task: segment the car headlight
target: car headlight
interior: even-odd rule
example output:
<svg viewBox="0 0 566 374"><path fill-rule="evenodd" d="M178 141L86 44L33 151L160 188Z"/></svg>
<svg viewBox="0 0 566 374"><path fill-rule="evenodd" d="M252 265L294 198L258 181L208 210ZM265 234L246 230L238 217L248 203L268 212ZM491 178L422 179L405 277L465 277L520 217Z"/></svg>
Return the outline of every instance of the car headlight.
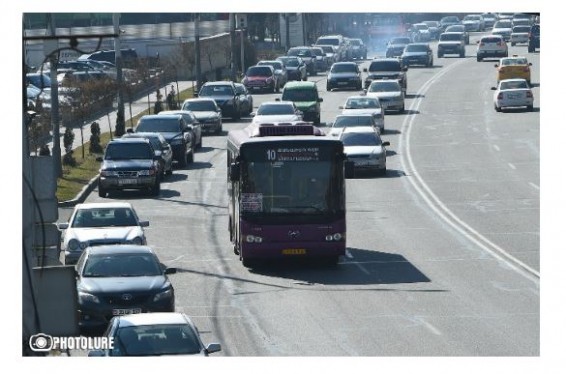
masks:
<svg viewBox="0 0 566 374"><path fill-rule="evenodd" d="M68 242L67 247L67 249L73 251L79 250L83 250L88 246L86 242L80 242L80 241L76 239L72 239Z"/></svg>
<svg viewBox="0 0 566 374"><path fill-rule="evenodd" d="M169 284L169 287L169 288L156 294L153 299L153 302L157 302L161 300L173 298L173 287L172 289Z"/></svg>
<svg viewBox="0 0 566 374"><path fill-rule="evenodd" d="M98 297L92 294L86 292L80 291L78 291L78 295L79 303L82 304L87 302L94 303L100 303L100 301Z"/></svg>
<svg viewBox="0 0 566 374"><path fill-rule="evenodd" d="M101 176L108 177L114 177L118 176L117 172L115 171L102 170L101 173L100 171Z"/></svg>
<svg viewBox="0 0 566 374"><path fill-rule="evenodd" d="M150 176L155 174L155 170L154 169L151 169L147 170L142 170L138 171L138 176Z"/></svg>

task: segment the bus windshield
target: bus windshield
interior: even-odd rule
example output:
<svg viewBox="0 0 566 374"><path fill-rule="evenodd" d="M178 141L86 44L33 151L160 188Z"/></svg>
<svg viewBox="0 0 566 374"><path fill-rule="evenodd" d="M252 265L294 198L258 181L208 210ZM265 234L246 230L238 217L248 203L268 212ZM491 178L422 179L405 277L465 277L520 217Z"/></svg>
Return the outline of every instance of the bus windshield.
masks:
<svg viewBox="0 0 566 374"><path fill-rule="evenodd" d="M248 162L243 169L241 211L243 215L287 214L291 215L302 214L319 214L328 212L333 206L330 183L332 170L330 161L310 161L306 162L284 161L274 162Z"/></svg>

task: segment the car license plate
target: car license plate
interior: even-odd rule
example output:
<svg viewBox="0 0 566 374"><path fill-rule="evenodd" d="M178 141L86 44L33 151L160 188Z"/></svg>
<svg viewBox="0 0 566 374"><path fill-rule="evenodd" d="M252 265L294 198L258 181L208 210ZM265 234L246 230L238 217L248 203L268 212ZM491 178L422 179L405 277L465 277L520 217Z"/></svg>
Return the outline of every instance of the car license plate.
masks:
<svg viewBox="0 0 566 374"><path fill-rule="evenodd" d="M522 96L518 94L508 94L507 97L508 99L513 100L519 99Z"/></svg>
<svg viewBox="0 0 566 374"><path fill-rule="evenodd" d="M306 249L283 249L282 252L283 255L305 255L306 253Z"/></svg>
<svg viewBox="0 0 566 374"><path fill-rule="evenodd" d="M370 165L370 162L368 161L354 161L354 165L357 166L366 166Z"/></svg>
<svg viewBox="0 0 566 374"><path fill-rule="evenodd" d="M129 178L131 179L119 179L118 183L120 184L118 185L126 185L135 184L137 183L137 179L133 178Z"/></svg>
<svg viewBox="0 0 566 374"><path fill-rule="evenodd" d="M348 84L348 82L337 82L338 85L344 85Z"/></svg>
<svg viewBox="0 0 566 374"><path fill-rule="evenodd" d="M257 86L253 86L252 89L257 90L261 89L261 87Z"/></svg>
<svg viewBox="0 0 566 374"><path fill-rule="evenodd" d="M141 308L137 308L133 309L114 309L113 308L112 313L114 316L118 316L132 314L138 314L142 312Z"/></svg>

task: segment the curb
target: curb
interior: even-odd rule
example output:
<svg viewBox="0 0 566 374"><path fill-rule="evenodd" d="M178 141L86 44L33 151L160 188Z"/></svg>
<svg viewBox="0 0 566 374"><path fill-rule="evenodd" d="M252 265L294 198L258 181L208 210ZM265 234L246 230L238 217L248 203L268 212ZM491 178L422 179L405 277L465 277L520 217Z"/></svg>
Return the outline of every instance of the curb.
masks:
<svg viewBox="0 0 566 374"><path fill-rule="evenodd" d="M97 175L88 182L76 196L74 199L61 202L58 202L58 207L61 208L69 207L73 207L77 204L84 202L88 196L94 189L96 187L99 176Z"/></svg>

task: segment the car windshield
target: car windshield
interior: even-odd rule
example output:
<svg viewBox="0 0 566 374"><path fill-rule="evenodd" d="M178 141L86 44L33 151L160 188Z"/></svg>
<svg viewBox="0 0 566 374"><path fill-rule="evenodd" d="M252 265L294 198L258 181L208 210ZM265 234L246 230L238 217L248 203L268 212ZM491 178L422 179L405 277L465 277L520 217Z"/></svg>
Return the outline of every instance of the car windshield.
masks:
<svg viewBox="0 0 566 374"><path fill-rule="evenodd" d="M507 20L503 20L505 21L497 21L493 27L494 28L511 28L512 26L512 22Z"/></svg>
<svg viewBox="0 0 566 374"><path fill-rule="evenodd" d="M335 64L332 66L330 71L333 73L344 73L348 72L357 73L357 66L354 62L354 64Z"/></svg>
<svg viewBox="0 0 566 374"><path fill-rule="evenodd" d="M281 62L274 61L272 62L259 62L258 65L267 65L271 66L276 70L281 70L283 67Z"/></svg>
<svg viewBox="0 0 566 374"><path fill-rule="evenodd" d="M370 65L368 70L371 72L372 71L401 71L401 66L399 61L397 60L394 60L390 61L373 61Z"/></svg>
<svg viewBox="0 0 566 374"><path fill-rule="evenodd" d="M132 209L123 207L115 208L111 207L107 208L100 208L78 209L74 215L70 226L74 228L88 228L107 227L138 226L137 219Z"/></svg>
<svg viewBox="0 0 566 374"><path fill-rule="evenodd" d="M280 104L261 104L257 111L257 115L280 115L295 114L295 111L292 105Z"/></svg>
<svg viewBox="0 0 566 374"><path fill-rule="evenodd" d="M350 44L356 46L360 46L362 45L362 41L359 39L351 39L350 42Z"/></svg>
<svg viewBox="0 0 566 374"><path fill-rule="evenodd" d="M374 98L368 98L370 97L366 98L352 98L348 99L345 106L344 105L344 109L361 109L376 108L376 109L381 107L378 99Z"/></svg>
<svg viewBox="0 0 566 374"><path fill-rule="evenodd" d="M410 39L408 38L403 37L399 38L393 38L390 43L391 44L408 44L410 43Z"/></svg>
<svg viewBox="0 0 566 374"><path fill-rule="evenodd" d="M465 27L462 25L452 25L446 28L446 32L463 32L465 31Z"/></svg>
<svg viewBox="0 0 566 374"><path fill-rule="evenodd" d="M267 77L272 76L272 70L267 66L254 66L249 68L246 72L246 76L258 76Z"/></svg>
<svg viewBox="0 0 566 374"><path fill-rule="evenodd" d="M481 16L475 15L467 15L469 16L465 16L463 20L466 21L477 21L481 20Z"/></svg>
<svg viewBox="0 0 566 374"><path fill-rule="evenodd" d="M448 34L445 33L440 35L440 41L460 41L462 38L462 34L457 33L449 34Z"/></svg>
<svg viewBox="0 0 566 374"><path fill-rule="evenodd" d="M146 119L142 118L138 124L135 132L180 132L180 124L179 119L175 118L158 118Z"/></svg>
<svg viewBox="0 0 566 374"><path fill-rule="evenodd" d="M427 52L429 49L427 45L419 44L410 44L405 47L405 51L410 52Z"/></svg>
<svg viewBox="0 0 566 374"><path fill-rule="evenodd" d="M288 68L289 67L295 67L299 66L299 60L295 58L288 58L290 59L286 59L282 60Z"/></svg>
<svg viewBox="0 0 566 374"><path fill-rule="evenodd" d="M529 33L530 31L530 26L525 26L522 25L518 26L514 26L512 30L513 33Z"/></svg>
<svg viewBox="0 0 566 374"><path fill-rule="evenodd" d="M519 81L504 81L500 82L500 90L519 89L525 89L529 88L528 84L526 80L521 80Z"/></svg>
<svg viewBox="0 0 566 374"><path fill-rule="evenodd" d="M503 59L502 62L502 66L522 65L527 65L528 63L526 58L510 58L506 59Z"/></svg>
<svg viewBox="0 0 566 374"><path fill-rule="evenodd" d="M340 40L337 38L319 38L316 43L317 44L323 44L336 46L340 45Z"/></svg>
<svg viewBox="0 0 566 374"><path fill-rule="evenodd" d="M105 155L104 160L121 160L142 159L146 160L149 159L153 159L154 156L151 148L148 144L140 143L120 143L108 144Z"/></svg>
<svg viewBox="0 0 566 374"><path fill-rule="evenodd" d="M376 126L372 115L361 115L359 116L337 116L334 123L333 127L338 128L348 127L365 126Z"/></svg>
<svg viewBox="0 0 566 374"><path fill-rule="evenodd" d="M303 57L305 56L310 57L312 54L311 50L307 48L299 49L295 49L291 48L288 52L288 55L291 56L298 56Z"/></svg>
<svg viewBox="0 0 566 374"><path fill-rule="evenodd" d="M100 254L92 254L87 257L82 274L83 277L128 277L151 276L158 276L164 274L160 265L154 256L148 253L125 253L121 252L113 254L108 253Z"/></svg>
<svg viewBox="0 0 566 374"><path fill-rule="evenodd" d="M228 85L206 85L201 88L201 89L199 93L199 96L231 96L235 93L234 92L232 87Z"/></svg>
<svg viewBox="0 0 566 374"><path fill-rule="evenodd" d="M428 26L425 24L416 24L414 25L415 29L420 30L428 30Z"/></svg>
<svg viewBox="0 0 566 374"><path fill-rule="evenodd" d="M370 86L368 90L368 92L400 92L401 90L399 83L395 82L389 82L373 81Z"/></svg>
<svg viewBox="0 0 566 374"><path fill-rule="evenodd" d="M326 53L334 53L334 48L333 50L332 46L321 46L322 50Z"/></svg>
<svg viewBox="0 0 566 374"><path fill-rule="evenodd" d="M355 132L349 133L347 132L342 134L341 139L345 146L376 146L381 145L381 139L374 133L366 132L368 133L353 133Z"/></svg>
<svg viewBox="0 0 566 374"><path fill-rule="evenodd" d="M161 140L157 136L153 136L148 134L137 134L133 133L135 134L127 134L122 137L125 138L144 138L149 140L155 150L161 150L162 146Z"/></svg>
<svg viewBox="0 0 566 374"><path fill-rule="evenodd" d="M200 353L201 347L198 338L189 325L185 324L156 324L152 325L129 326L119 328L115 337L114 349L112 351L112 356L146 356L175 355L196 354Z"/></svg>
<svg viewBox="0 0 566 374"><path fill-rule="evenodd" d="M318 97L317 91L312 89L285 89L282 96L282 100L298 102L317 101Z"/></svg>
<svg viewBox="0 0 566 374"><path fill-rule="evenodd" d="M458 17L454 16L448 16L443 18L442 17L441 22L447 23L458 22L460 22L459 21Z"/></svg>
<svg viewBox="0 0 566 374"><path fill-rule="evenodd" d="M216 105L214 101L202 100L204 101L189 101L184 104L182 109L184 110L195 111L216 111Z"/></svg>

